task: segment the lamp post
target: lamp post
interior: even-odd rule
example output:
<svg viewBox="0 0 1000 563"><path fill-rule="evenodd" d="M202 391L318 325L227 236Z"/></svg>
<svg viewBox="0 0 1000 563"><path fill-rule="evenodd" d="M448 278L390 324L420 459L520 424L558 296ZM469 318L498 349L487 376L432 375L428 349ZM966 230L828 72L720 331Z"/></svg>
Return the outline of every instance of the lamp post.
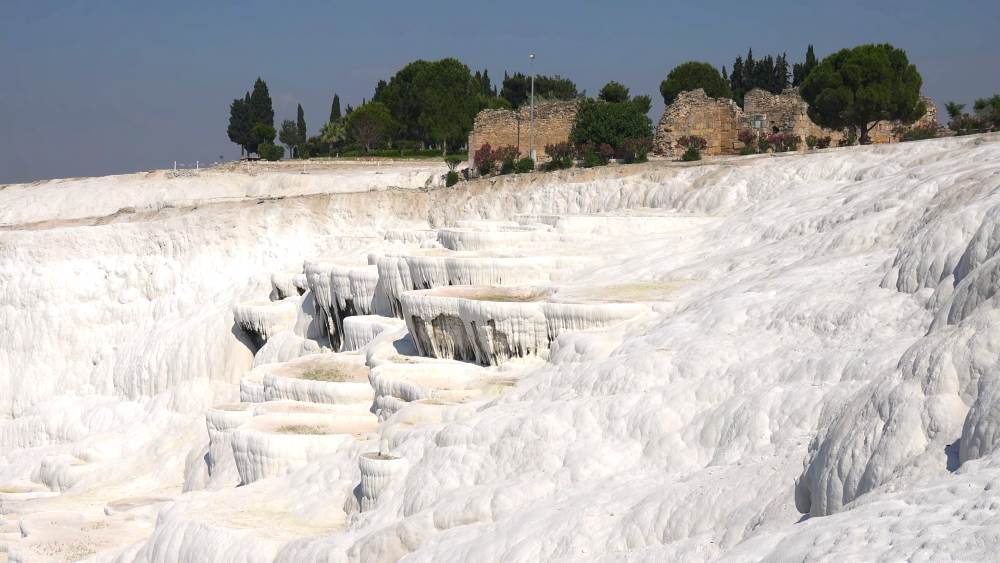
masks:
<svg viewBox="0 0 1000 563"><path fill-rule="evenodd" d="M534 78L533 65L529 63L529 71L531 75L530 106L529 133L529 157L534 161L536 161L536 157L533 134L534 108L533 100L534 94ZM535 54L531 53L528 60L532 63L535 58Z"/></svg>

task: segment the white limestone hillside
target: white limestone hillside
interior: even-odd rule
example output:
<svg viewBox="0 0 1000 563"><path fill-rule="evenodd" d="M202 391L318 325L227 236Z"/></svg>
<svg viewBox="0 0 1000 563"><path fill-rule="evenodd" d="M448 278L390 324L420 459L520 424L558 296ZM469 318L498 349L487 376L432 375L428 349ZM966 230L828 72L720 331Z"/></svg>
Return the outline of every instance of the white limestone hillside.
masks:
<svg viewBox="0 0 1000 563"><path fill-rule="evenodd" d="M1000 134L772 157L749 157L690 165L665 163L509 177L441 188L437 165L243 171L65 180L0 188L0 547L12 561L541 561L558 560L739 561L992 560L1000 547L1000 169Z"/></svg>

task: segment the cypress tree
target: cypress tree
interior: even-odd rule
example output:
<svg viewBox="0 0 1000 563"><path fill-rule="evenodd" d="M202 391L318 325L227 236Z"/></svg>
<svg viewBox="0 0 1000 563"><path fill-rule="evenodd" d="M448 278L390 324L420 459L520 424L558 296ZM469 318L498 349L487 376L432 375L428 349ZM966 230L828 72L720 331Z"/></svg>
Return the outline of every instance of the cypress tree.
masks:
<svg viewBox="0 0 1000 563"><path fill-rule="evenodd" d="M813 44L808 46L804 64L796 63L793 67L793 86L799 86L805 79L809 73L818 63L814 53Z"/></svg>
<svg viewBox="0 0 1000 563"><path fill-rule="evenodd" d="M484 69L482 76L482 93L485 95L495 95L495 90L492 85L491 80L488 74L488 70Z"/></svg>
<svg viewBox="0 0 1000 563"><path fill-rule="evenodd" d="M742 108L743 102L743 96L745 91L744 82L744 65L742 57L738 56L735 60L729 80L734 99Z"/></svg>
<svg viewBox="0 0 1000 563"><path fill-rule="evenodd" d="M342 116L341 111L340 100L339 95L335 93L332 101L330 117L329 122L335 122L340 120Z"/></svg>
<svg viewBox="0 0 1000 563"><path fill-rule="evenodd" d="M782 92L789 84L789 72L787 60L787 56L784 52L781 56L777 57L774 68L773 74L772 89L771 91L776 94Z"/></svg>
<svg viewBox="0 0 1000 563"><path fill-rule="evenodd" d="M263 124L273 128L274 126L274 114L271 97L270 97L266 83L258 77L254 85L250 98L250 113L253 124Z"/></svg>
<svg viewBox="0 0 1000 563"><path fill-rule="evenodd" d="M297 119L296 121L298 137L298 142L295 144L301 144L306 142L307 136L307 129L304 117L304 112L301 104L298 104L297 109Z"/></svg>
<svg viewBox="0 0 1000 563"><path fill-rule="evenodd" d="M248 103L247 98L236 98L231 103L229 124L227 129L227 133L230 140L241 147L241 156L246 150L248 144L251 128Z"/></svg>

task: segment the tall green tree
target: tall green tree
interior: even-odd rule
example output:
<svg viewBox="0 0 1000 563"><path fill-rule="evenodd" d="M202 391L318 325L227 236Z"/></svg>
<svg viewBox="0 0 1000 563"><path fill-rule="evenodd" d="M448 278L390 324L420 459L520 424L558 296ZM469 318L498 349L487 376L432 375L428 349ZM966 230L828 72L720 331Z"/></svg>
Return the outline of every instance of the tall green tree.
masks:
<svg viewBox="0 0 1000 563"><path fill-rule="evenodd" d="M408 64L401 69L387 82L382 81L376 90L372 100L384 104L401 127L399 133L403 138L422 141L427 140L427 136L419 121L421 111L420 102L420 85L421 77L432 63L424 60L417 60Z"/></svg>
<svg viewBox="0 0 1000 563"><path fill-rule="evenodd" d="M773 93L780 93L790 85L790 71L787 59L787 55L784 53L776 58L775 61L769 90Z"/></svg>
<svg viewBox="0 0 1000 563"><path fill-rule="evenodd" d="M535 75L534 91L536 100L561 100L566 101L576 99L580 95L575 84L572 80L557 75L553 76ZM519 107L529 102L531 90L531 77L519 72L512 75L505 74L501 89L500 96L504 98L515 108Z"/></svg>
<svg viewBox="0 0 1000 563"><path fill-rule="evenodd" d="M230 108L230 115L227 133L230 140L241 147L241 155L247 151L247 147L250 141L250 137L252 126L247 98L237 98L232 101Z"/></svg>
<svg viewBox="0 0 1000 563"><path fill-rule="evenodd" d="M952 101L950 101L945 104L945 108L951 120L955 120L961 117L966 104L962 104Z"/></svg>
<svg viewBox="0 0 1000 563"><path fill-rule="evenodd" d="M441 143L442 153L446 155L448 144L464 141L472 127L473 120L478 109L475 96L477 88L473 84L472 75L468 67L455 58L446 58L435 62L425 68L418 76L418 97L419 111L418 124L430 140Z"/></svg>
<svg viewBox="0 0 1000 563"><path fill-rule="evenodd" d="M975 100L973 107L974 111L979 119L983 122L984 127L993 130L1000 128L1000 94L996 94L988 98L983 98Z"/></svg>
<svg viewBox="0 0 1000 563"><path fill-rule="evenodd" d="M629 89L619 82L611 81L602 87L597 98L607 102L615 103L626 102L629 98Z"/></svg>
<svg viewBox="0 0 1000 563"><path fill-rule="evenodd" d="M814 51L813 45L809 44L807 50L804 63L797 63L793 65L793 78L792 85L796 87L800 86L808 74L818 63Z"/></svg>
<svg viewBox="0 0 1000 563"><path fill-rule="evenodd" d="M298 104L297 109L296 130L297 128L297 140L296 145L305 143L307 139L307 128L304 116L304 111L300 103ZM291 152L289 152L290 156Z"/></svg>
<svg viewBox="0 0 1000 563"><path fill-rule="evenodd" d="M680 93L702 88L708 96L715 98L729 98L732 94L729 83L719 72L715 67L708 63L691 61L681 64L671 70L665 80L661 82L660 91L666 105L670 105Z"/></svg>
<svg viewBox="0 0 1000 563"><path fill-rule="evenodd" d="M282 123L278 133L278 137L281 143L288 147L288 153L290 157L293 156L294 147L306 141L303 139L300 140L299 130L295 121L289 120L284 120Z"/></svg>
<svg viewBox="0 0 1000 563"><path fill-rule="evenodd" d="M626 99L615 102L603 100L584 99L580 103L576 119L570 137L571 141L578 146L588 142L596 145L607 144L617 151L623 148L627 140L651 139L652 126L648 114L651 102L649 96L638 96L632 100Z"/></svg>
<svg viewBox="0 0 1000 563"><path fill-rule="evenodd" d="M250 138L250 142L248 146L248 152L253 153L259 153L259 147L263 144L272 144L276 136L276 132L274 128L263 123L256 123L251 131Z"/></svg>
<svg viewBox="0 0 1000 563"><path fill-rule="evenodd" d="M251 92L249 102L251 119L253 124L265 124L273 129L274 125L274 113L271 98L266 84L262 79L258 77Z"/></svg>
<svg viewBox="0 0 1000 563"><path fill-rule="evenodd" d="M808 74L800 89L802 97L809 105L809 117L819 125L836 129L849 128L857 131L861 144L870 144L870 131L879 122L885 120L898 120L904 123L912 123L926 113L926 106L920 99L921 77L915 66L910 63L905 52L888 44L869 44L841 50L826 58Z"/></svg>
<svg viewBox="0 0 1000 563"><path fill-rule="evenodd" d="M332 101L329 122L339 121L342 117L340 100L339 95L335 93Z"/></svg>
<svg viewBox="0 0 1000 563"><path fill-rule="evenodd" d="M396 123L387 107L380 102L369 102L354 110L347 118L347 129L356 141L364 145L367 151L391 137L396 129Z"/></svg>

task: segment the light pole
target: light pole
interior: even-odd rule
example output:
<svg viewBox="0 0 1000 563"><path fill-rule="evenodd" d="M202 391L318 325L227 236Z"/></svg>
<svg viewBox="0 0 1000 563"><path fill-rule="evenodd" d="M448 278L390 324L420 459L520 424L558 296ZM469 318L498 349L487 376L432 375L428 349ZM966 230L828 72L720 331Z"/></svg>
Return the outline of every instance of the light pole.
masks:
<svg viewBox="0 0 1000 563"><path fill-rule="evenodd" d="M536 161L536 157L533 134L534 108L533 102L534 92L534 78L533 65L529 63L529 71L531 75L530 106L529 131L529 157L534 161ZM531 53L528 60L532 63L535 58L535 54Z"/></svg>

